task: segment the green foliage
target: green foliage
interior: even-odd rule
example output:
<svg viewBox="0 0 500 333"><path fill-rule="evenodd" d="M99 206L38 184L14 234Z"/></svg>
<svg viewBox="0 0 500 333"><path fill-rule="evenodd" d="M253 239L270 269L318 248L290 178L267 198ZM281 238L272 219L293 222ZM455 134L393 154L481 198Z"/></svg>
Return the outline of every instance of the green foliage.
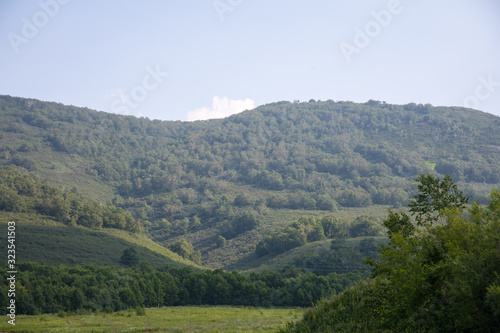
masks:
<svg viewBox="0 0 500 333"><path fill-rule="evenodd" d="M465 197L450 184L456 197L447 197L448 206L442 206L443 200L437 200L434 207L440 211L424 210L432 216L441 216L443 223L433 225L429 223L409 233L403 228L392 228L390 245L383 247L379 262L375 264L375 279L358 285L327 301L322 302L305 314L303 320L287 326L286 332L352 331L387 332L491 332L493 328L500 327L499 298L499 282L500 258L498 248L500 241L500 194L497 189L491 193L488 205L484 206L475 203L463 213L459 204ZM388 219L407 221L407 216L392 214ZM424 182L429 178L419 177ZM429 188L421 187L424 192Z"/></svg>
<svg viewBox="0 0 500 333"><path fill-rule="evenodd" d="M261 256L271 253L282 253L292 249L306 244L306 235L302 234L298 229L292 227L288 227L282 230L277 231L268 236L265 236L262 241L258 242L256 249L256 253Z"/></svg>
<svg viewBox="0 0 500 333"><path fill-rule="evenodd" d="M374 236L378 236L381 232L381 225L380 221L376 217L363 215L358 217L354 220L350 226L349 231L349 236L351 237Z"/></svg>
<svg viewBox="0 0 500 333"><path fill-rule="evenodd" d="M195 251L192 245L184 239L182 239L176 243L170 244L167 246L170 250L179 255L183 258L189 260L193 261L195 263L200 264L201 260L201 254L199 251Z"/></svg>
<svg viewBox="0 0 500 333"><path fill-rule="evenodd" d="M145 316L146 314L145 308L142 306L137 306L135 309L137 317L138 316Z"/></svg>
<svg viewBox="0 0 500 333"><path fill-rule="evenodd" d="M19 303L16 314L54 313L90 311L101 311L108 313L125 309L136 309L137 315L143 315L144 307L161 306L196 305L293 306L309 306L318 300L343 290L354 281L359 280L362 276L354 274L348 275L331 274L320 277L302 270L289 271L286 276L273 272L253 273L249 276L234 272L225 272L221 270L196 270L189 268L172 268L166 267L157 270L145 264L126 269L90 265L69 267L62 265L55 267L32 263L18 263L16 279L16 299ZM0 276L5 282L8 275L7 269L1 269ZM6 309L8 298L0 298L0 306ZM7 294L7 285L2 285L0 290L3 295Z"/></svg>
<svg viewBox="0 0 500 333"><path fill-rule="evenodd" d="M309 217L302 217L297 221L282 229L278 230L263 238L257 245L256 252L260 257L271 253L276 254L282 253L304 245L308 243L325 240L327 238L335 238L342 239L348 237L375 236L380 233L380 224L376 218L368 216L361 216L357 218L352 222L340 219L337 215L329 215L321 218Z"/></svg>
<svg viewBox="0 0 500 333"><path fill-rule="evenodd" d="M410 217L405 213L403 211L399 211L395 212L389 209L388 212L388 217L383 221L383 225L387 228L389 237L389 238L393 239L394 235L401 234L404 239L411 237L414 233L416 229L412 222Z"/></svg>
<svg viewBox="0 0 500 333"><path fill-rule="evenodd" d="M131 214L123 209L112 205L107 206L94 202L90 202L69 192L65 192L51 186L42 183L38 181L28 173L18 168L8 167L2 167L0 170L0 210L19 213L36 213L48 216L55 220L70 226L79 225L90 228L113 228L135 232L139 232L142 228L139 222L133 218Z"/></svg>
<svg viewBox="0 0 500 333"><path fill-rule="evenodd" d="M225 246L227 242L225 238L222 236L220 234L217 238L216 245L219 249L220 248Z"/></svg>
<svg viewBox="0 0 500 333"><path fill-rule="evenodd" d="M461 191L459 191L456 184L454 184L451 176L447 174L442 180L428 173L419 176L416 180L418 182L417 186L419 193L416 195L415 200L410 200L409 205L411 215L415 217L418 226L429 224L432 225L442 215L445 208L450 208L455 207L461 210L465 208L470 198Z"/></svg>
<svg viewBox="0 0 500 333"><path fill-rule="evenodd" d="M140 260L136 250L135 247L127 247L123 252L121 257L120 258L120 263L124 265L129 267L138 265Z"/></svg>
<svg viewBox="0 0 500 333"><path fill-rule="evenodd" d="M434 170L436 166L436 163L430 161L426 161L425 164L432 170Z"/></svg>
<svg viewBox="0 0 500 333"><path fill-rule="evenodd" d="M370 310L370 306L376 304L376 296L373 292L371 283L362 282L354 286L328 300L323 300L317 303L314 308L307 311L301 320L294 323L289 322L286 327L280 329L279 333L326 332L391 332L378 328L374 322L374 313Z"/></svg>
<svg viewBox="0 0 500 333"><path fill-rule="evenodd" d="M243 194L239 194L235 197L234 201L234 205L238 207L244 207L253 205L252 199L246 194L244 192Z"/></svg>
<svg viewBox="0 0 500 333"><path fill-rule="evenodd" d="M297 250L297 253L290 253L290 256L294 256L293 266L303 268L318 275L326 275L333 272L338 274L351 273L366 273L364 277L368 276L370 271L370 266L363 262L363 259L368 256L372 258L378 258L379 250L379 244L386 242L378 238L376 243L375 238L370 238L342 239L331 240L329 250L322 248L316 248L313 252L301 251Z"/></svg>
<svg viewBox="0 0 500 333"><path fill-rule="evenodd" d="M237 215L232 218L228 235L233 236L249 231L257 227L262 224L262 219L259 214L254 211L245 211Z"/></svg>
<svg viewBox="0 0 500 333"><path fill-rule="evenodd" d="M346 220L344 220L335 215L329 215L321 218L320 222L322 223L324 233L327 238L344 238L348 236L349 226L349 222Z"/></svg>

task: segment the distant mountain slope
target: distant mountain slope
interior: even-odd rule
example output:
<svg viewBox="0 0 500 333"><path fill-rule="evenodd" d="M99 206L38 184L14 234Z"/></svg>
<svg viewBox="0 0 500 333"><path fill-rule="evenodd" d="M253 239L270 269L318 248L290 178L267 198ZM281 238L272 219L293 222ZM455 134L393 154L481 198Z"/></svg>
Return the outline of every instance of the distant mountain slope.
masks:
<svg viewBox="0 0 500 333"><path fill-rule="evenodd" d="M373 205L398 206L405 203L413 191L411 182L420 172L451 173L460 186L476 198L485 197L500 181L500 117L469 109L437 107L419 104L395 105L372 101L362 104L349 102L315 101L300 103L278 102L220 120L192 122L169 122L108 114L87 109L29 99L0 96L0 164L12 164L28 169L45 181L80 194L90 199L118 206L131 212L155 241L168 243L185 238L201 251L203 261L209 261L210 253L224 251L224 247L217 249L216 241L219 236L234 242L245 240L245 250L230 253L224 267L235 263L251 253L265 231L292 221L301 215L323 215L360 208L373 209ZM269 218L275 210L287 211L289 218Z"/></svg>

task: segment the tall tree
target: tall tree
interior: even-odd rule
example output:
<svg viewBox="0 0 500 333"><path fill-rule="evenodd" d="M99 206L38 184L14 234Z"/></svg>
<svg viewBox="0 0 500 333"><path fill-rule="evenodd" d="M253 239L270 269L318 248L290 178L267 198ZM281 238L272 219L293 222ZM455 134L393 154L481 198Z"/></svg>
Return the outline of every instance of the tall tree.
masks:
<svg viewBox="0 0 500 333"><path fill-rule="evenodd" d="M129 247L124 250L120 259L120 263L126 266L137 266L139 263L139 257L135 248L133 247Z"/></svg>
<svg viewBox="0 0 500 333"><path fill-rule="evenodd" d="M456 207L461 210L465 208L470 198L461 191L459 191L451 176L447 175L442 179L428 173L419 175L416 180L419 193L415 196L415 200L410 200L409 204L411 215L414 216L418 226L429 224L431 225L444 215L444 209Z"/></svg>

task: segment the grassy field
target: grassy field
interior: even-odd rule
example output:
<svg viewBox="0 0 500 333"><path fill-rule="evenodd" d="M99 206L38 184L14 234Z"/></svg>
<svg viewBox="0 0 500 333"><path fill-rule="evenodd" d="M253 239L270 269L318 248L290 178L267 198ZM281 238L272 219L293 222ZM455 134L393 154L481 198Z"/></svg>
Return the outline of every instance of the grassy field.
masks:
<svg viewBox="0 0 500 333"><path fill-rule="evenodd" d="M273 332L288 321L294 321L301 318L304 310L299 308L295 309L276 308L272 309L262 308L234 307L167 307L146 309L146 316L138 316L134 309L110 314L71 315L67 317L62 317L55 314L48 314L33 316L16 316L16 326L8 324L6 315L0 324L0 332L132 332L256 332Z"/></svg>

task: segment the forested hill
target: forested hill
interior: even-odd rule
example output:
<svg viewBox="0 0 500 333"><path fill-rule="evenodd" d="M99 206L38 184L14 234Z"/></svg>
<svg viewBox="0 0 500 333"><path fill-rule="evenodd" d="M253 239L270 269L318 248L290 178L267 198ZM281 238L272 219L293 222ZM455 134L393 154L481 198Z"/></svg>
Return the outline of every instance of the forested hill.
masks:
<svg viewBox="0 0 500 333"><path fill-rule="evenodd" d="M372 101L363 104L330 101L282 102L265 105L225 119L194 122L172 122L109 114L88 109L29 99L0 96L0 165L12 164L27 169L44 181L93 200L115 205L131 212L154 240L168 242L184 236L208 257L217 236L235 240L249 234L254 246L261 237L259 230L274 229L272 212L277 210L298 211L288 223L299 215L308 215L304 210L323 215L348 207L368 207L372 205L398 206L405 203L413 192L411 181L421 172L448 173L474 198L484 197L500 183L500 117L469 109L437 107L419 104L395 105Z"/></svg>

